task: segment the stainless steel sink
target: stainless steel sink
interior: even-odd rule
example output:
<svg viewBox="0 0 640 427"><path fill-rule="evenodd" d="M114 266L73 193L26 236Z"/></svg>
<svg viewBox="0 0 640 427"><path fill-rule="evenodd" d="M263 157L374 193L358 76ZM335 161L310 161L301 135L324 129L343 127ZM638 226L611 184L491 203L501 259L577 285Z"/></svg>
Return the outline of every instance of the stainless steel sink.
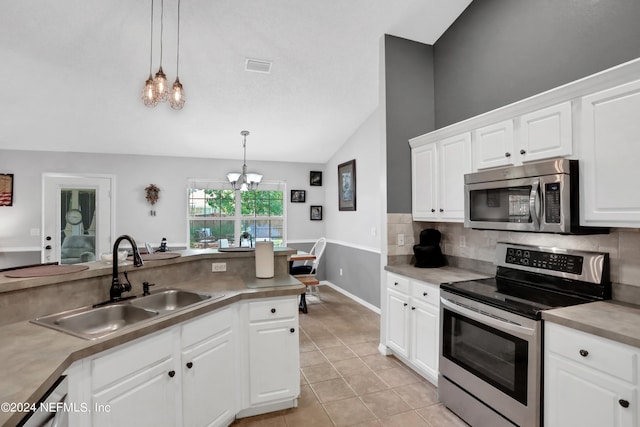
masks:
<svg viewBox="0 0 640 427"><path fill-rule="evenodd" d="M175 289L164 289L150 295L108 305L102 305L97 307L89 306L40 317L31 322L82 338L91 340L101 338L141 322L173 313L190 307L196 304L220 298L225 294L207 294Z"/></svg>
<svg viewBox="0 0 640 427"><path fill-rule="evenodd" d="M99 307L85 307L37 318L32 322L54 329L85 339L98 339L127 327L152 318L156 317L159 313L155 311L133 306L129 304L116 304Z"/></svg>
<svg viewBox="0 0 640 427"><path fill-rule="evenodd" d="M164 313L171 312L202 302L207 301L213 297L209 294L203 294L190 291L170 289L161 290L148 296L141 297L131 301L130 304L133 306L139 307ZM223 295L219 295L218 298Z"/></svg>

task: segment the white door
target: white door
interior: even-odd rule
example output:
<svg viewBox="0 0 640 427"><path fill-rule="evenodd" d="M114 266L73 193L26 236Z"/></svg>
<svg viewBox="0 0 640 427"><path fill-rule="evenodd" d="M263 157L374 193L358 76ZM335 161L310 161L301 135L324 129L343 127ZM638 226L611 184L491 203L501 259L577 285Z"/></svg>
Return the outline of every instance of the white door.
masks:
<svg viewBox="0 0 640 427"><path fill-rule="evenodd" d="M508 120L474 130L474 165L476 169L482 169L511 165L515 162L512 155L514 150L514 129L512 120Z"/></svg>
<svg viewBox="0 0 640 427"><path fill-rule="evenodd" d="M471 136L469 132L464 134L448 138L440 142L438 146L439 158L439 188L438 195L439 214L442 220L450 220L460 222L464 222L464 174L472 172L471 145Z"/></svg>
<svg viewBox="0 0 640 427"><path fill-rule="evenodd" d="M101 252L110 252L113 234L112 219L115 207L111 197L115 184L115 176L100 176L57 174L43 174L43 222L42 254L41 258L43 263L58 262L68 264L92 261L98 259Z"/></svg>
<svg viewBox="0 0 640 427"><path fill-rule="evenodd" d="M437 218L436 203L436 178L437 174L436 167L436 143L422 146L412 149L412 212L414 220L428 220Z"/></svg>

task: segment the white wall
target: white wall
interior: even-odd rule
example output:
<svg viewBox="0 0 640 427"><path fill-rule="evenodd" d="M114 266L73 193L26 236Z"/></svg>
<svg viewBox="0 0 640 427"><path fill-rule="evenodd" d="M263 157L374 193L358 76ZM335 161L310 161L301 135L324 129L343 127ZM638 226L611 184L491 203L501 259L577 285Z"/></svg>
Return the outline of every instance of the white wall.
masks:
<svg viewBox="0 0 640 427"><path fill-rule="evenodd" d="M0 150L0 173L14 173L14 206L0 208L0 253L9 249L39 249L41 236L30 236L30 229L41 228L42 196L42 174L46 172L57 173L78 173L111 174L116 176L116 202L115 235L130 234L139 242L159 243L161 237L166 237L170 245L187 243L186 188L188 178L224 179L226 173L241 170L242 160L230 160L124 155L47 152ZM247 164L250 171L262 173L267 181L279 180L287 182L286 198L287 202L288 241L312 241L325 234L325 221L309 221L309 205L325 205L325 184L321 187L310 187L308 174L312 170L325 172L324 165L280 162L253 162L248 159ZM156 217L149 216L150 205L146 202L144 188L152 183L161 188L159 201L155 205ZM306 190L306 203L289 203L291 189Z"/></svg>

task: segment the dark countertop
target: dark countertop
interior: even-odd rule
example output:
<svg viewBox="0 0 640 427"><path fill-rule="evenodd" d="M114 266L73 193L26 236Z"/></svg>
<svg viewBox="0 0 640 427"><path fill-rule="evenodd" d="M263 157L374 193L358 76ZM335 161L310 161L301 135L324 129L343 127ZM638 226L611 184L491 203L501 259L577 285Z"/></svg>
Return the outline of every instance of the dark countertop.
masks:
<svg viewBox="0 0 640 427"><path fill-rule="evenodd" d="M246 282L239 277L231 274L216 275L215 280L203 279L176 284L175 288L194 290L199 292L224 293L224 297L183 310L161 318L148 321L98 340L86 340L25 321L14 323L0 327L0 359L4 361L0 366L0 402L35 403L54 383L73 362L207 313L242 300L293 295L299 294L306 288L290 275L269 279L255 279ZM25 414L19 413L0 412L0 425L12 426L18 423Z"/></svg>

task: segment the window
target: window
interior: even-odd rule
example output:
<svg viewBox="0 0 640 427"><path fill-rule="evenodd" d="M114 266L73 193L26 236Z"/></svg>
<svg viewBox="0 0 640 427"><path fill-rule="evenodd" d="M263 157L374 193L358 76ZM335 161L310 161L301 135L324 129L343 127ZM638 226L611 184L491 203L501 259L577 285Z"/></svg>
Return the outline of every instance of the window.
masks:
<svg viewBox="0 0 640 427"><path fill-rule="evenodd" d="M261 184L262 189L243 192L225 189L229 185L224 182L190 181L188 190L189 244L190 248L213 248L218 247L220 239L226 239L230 246L238 246L246 244L247 240L252 242L261 241L273 241L276 247L285 246L285 221L284 184Z"/></svg>

